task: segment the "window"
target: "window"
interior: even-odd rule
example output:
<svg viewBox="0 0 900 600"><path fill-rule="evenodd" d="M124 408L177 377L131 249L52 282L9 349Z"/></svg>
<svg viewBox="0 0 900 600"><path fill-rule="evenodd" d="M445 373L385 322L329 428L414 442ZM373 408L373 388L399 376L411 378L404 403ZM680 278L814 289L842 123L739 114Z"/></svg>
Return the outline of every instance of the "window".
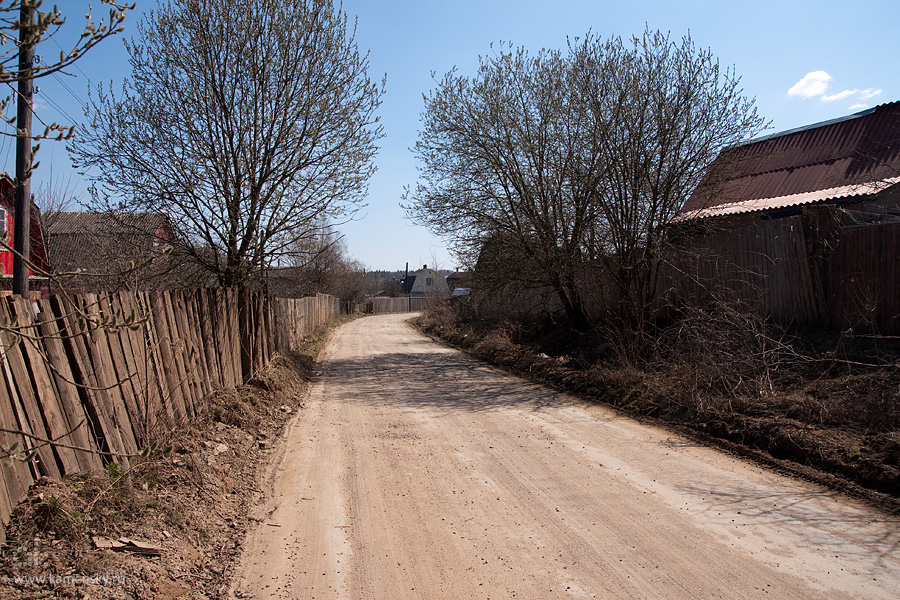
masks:
<svg viewBox="0 0 900 600"><path fill-rule="evenodd" d="M0 237L7 237L7 212L4 208L0 208Z"/></svg>
<svg viewBox="0 0 900 600"><path fill-rule="evenodd" d="M426 287L431 287L433 284L434 279L429 277L427 278L426 279Z"/></svg>

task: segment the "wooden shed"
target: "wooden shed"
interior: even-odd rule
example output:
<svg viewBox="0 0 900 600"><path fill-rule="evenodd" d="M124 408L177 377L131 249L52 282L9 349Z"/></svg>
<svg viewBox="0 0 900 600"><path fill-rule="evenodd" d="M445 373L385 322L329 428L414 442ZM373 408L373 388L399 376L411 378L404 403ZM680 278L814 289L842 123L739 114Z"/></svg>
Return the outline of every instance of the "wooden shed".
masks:
<svg viewBox="0 0 900 600"><path fill-rule="evenodd" d="M694 192L673 222L673 240L680 253L666 279L670 296L679 302L700 303L722 298L742 301L780 322L873 330L882 333L900 333L900 102L894 102L844 117L772 135L724 150L710 168L706 179Z"/></svg>

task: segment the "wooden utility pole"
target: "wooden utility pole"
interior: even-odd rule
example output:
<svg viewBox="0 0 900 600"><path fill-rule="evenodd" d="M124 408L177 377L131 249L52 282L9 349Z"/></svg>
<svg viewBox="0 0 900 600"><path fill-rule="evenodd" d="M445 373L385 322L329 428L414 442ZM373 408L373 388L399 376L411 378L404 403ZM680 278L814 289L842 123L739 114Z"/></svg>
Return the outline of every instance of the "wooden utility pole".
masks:
<svg viewBox="0 0 900 600"><path fill-rule="evenodd" d="M31 200L30 183L32 160L31 131L32 117L34 45L32 39L33 31L34 8L32 0L22 0L20 12L19 51L19 70L17 114L16 163L16 183L14 213L14 226L13 293L25 296L29 293L29 286L30 234Z"/></svg>

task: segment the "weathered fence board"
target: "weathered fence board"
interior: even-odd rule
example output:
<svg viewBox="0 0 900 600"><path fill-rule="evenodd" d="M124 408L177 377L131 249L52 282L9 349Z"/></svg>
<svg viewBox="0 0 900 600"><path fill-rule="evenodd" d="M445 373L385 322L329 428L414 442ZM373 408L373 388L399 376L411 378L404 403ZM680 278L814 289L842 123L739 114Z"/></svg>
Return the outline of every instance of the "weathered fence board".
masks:
<svg viewBox="0 0 900 600"><path fill-rule="evenodd" d="M85 381L85 396L93 410L107 447L107 451L114 454L122 455L121 463L126 469L131 465L127 455L133 451L133 445L125 441L130 435L130 421L126 426L117 401L121 399L116 380L110 364L106 365L100 351L98 337L106 334L99 327L91 323L83 315L97 316L92 314L96 307L96 298L92 295L84 295L78 305L81 315L77 315L70 312L67 316L73 333L70 338L79 356Z"/></svg>
<svg viewBox="0 0 900 600"><path fill-rule="evenodd" d="M13 343L4 347L4 360L8 368L8 374L12 379L9 389L13 407L20 425L24 432L48 440L51 436L46 429L38 402L38 397L32 385L25 361L22 352L22 340L18 336ZM37 444L38 452L38 469L41 475L59 477L60 473L55 454L50 446ZM0 301L0 322L15 322L11 313L6 303Z"/></svg>
<svg viewBox="0 0 900 600"><path fill-rule="evenodd" d="M234 353L239 351L239 346L235 347L229 331L231 326L229 311L227 306L228 300L225 289L216 289L212 300L216 308L216 318L215 322L217 347L223 349L220 358L224 384L225 388L233 388L239 383L234 366Z"/></svg>
<svg viewBox="0 0 900 600"><path fill-rule="evenodd" d="M96 344L103 347L102 355L107 356L112 369L111 373L114 384L121 397L122 404L130 426L130 430L126 440L126 446L136 449L140 447L140 433L134 422L139 413L137 403L131 381L132 374L127 367L121 342L119 330L98 329L94 335ZM109 296L101 293L98 297L98 305L99 313L109 319L118 319L116 308L111 304Z"/></svg>
<svg viewBox="0 0 900 600"><path fill-rule="evenodd" d="M51 365L55 382L54 391L58 396L71 432L67 439L70 444L87 450L74 451L81 471L85 472L102 468L102 458L95 452L99 449L90 432L90 420L85 411L62 339L64 332L59 329L58 319L54 316L50 300L44 299L39 301L40 310L36 316L39 323L40 336L43 343L46 358ZM0 398L0 404L4 399Z"/></svg>
<svg viewBox="0 0 900 600"><path fill-rule="evenodd" d="M188 417L180 381L181 374L176 361L172 346L172 337L165 308L162 303L165 299L160 292L155 291L149 293L151 312L149 316L153 325L160 356L162 362L157 365L165 389L164 399L168 400L172 407L174 416L173 426L178 426L184 423Z"/></svg>
<svg viewBox="0 0 900 600"><path fill-rule="evenodd" d="M199 398L206 398L212 390L206 365L205 353L201 336L199 320L197 316L196 295L190 292L182 292L180 303L184 310L183 321L186 332L190 341L189 348L189 363L194 373L195 389L195 396Z"/></svg>
<svg viewBox="0 0 900 600"><path fill-rule="evenodd" d="M47 366L46 354L41 343L40 332L36 325L30 301L17 296L11 301L11 306L22 335L19 346L27 363L27 367L31 375L33 387L37 390L53 390L51 394L41 394L36 399L40 415L43 419L49 439L60 440L69 446L68 434L77 423L70 425L60 401L60 396L55 389L51 373ZM53 448L61 475L78 472L78 460L74 450L63 446Z"/></svg>
<svg viewBox="0 0 900 600"><path fill-rule="evenodd" d="M0 517L4 526L8 521L12 510L19 501L24 498L32 481L31 465L19 460L0 461L0 478L3 482L0 486ZM25 437L11 431L21 431L25 428L20 424L15 416L10 396L7 390L8 380L0 384L0 428L8 431L0 431L0 444L7 449L16 448L20 450L30 446ZM5 528L0 526L0 542L5 541Z"/></svg>
<svg viewBox="0 0 900 600"><path fill-rule="evenodd" d="M814 231L808 234L801 216L748 223L743 226L708 232L688 242L664 270L662 281L665 290L672 289L675 303L705 304L715 300L740 300L756 311L782 323L825 326L840 329L852 328L873 333L900 334L900 223L877 224L828 230L828 238L819 239Z"/></svg>
<svg viewBox="0 0 900 600"><path fill-rule="evenodd" d="M400 296L398 297L378 297L367 300L363 308L364 312L373 314L414 312L423 310L431 303L441 298L419 296Z"/></svg>
<svg viewBox="0 0 900 600"><path fill-rule="evenodd" d="M156 329L150 296L148 292L140 292L136 294L136 299L139 303L141 317L144 323L143 330L145 337L145 343L147 367L147 377L152 386L158 390L158 394L153 394L150 411L164 417L163 426L170 428L175 426L177 419L169 388L168 379L163 370L172 364L164 362L163 353L161 348L162 344Z"/></svg>
<svg viewBox="0 0 900 600"><path fill-rule="evenodd" d="M281 298L270 300L270 308L265 309L271 316L261 322L272 322L274 327L275 335L264 342L269 345L275 344L268 352L274 351L285 353L298 348L304 339L310 335L320 326L340 317L340 301L337 297L319 294L315 297L292 299Z"/></svg>
<svg viewBox="0 0 900 600"><path fill-rule="evenodd" d="M112 427L121 442L121 449L126 453L133 453L136 449L133 432L123 397L120 382L113 363L108 342L108 332L100 323L104 316L100 309L100 298L94 294L85 294L82 309L91 319L86 324L89 335L86 346L99 388L97 392L99 402L103 404L107 415L112 421Z"/></svg>
<svg viewBox="0 0 900 600"><path fill-rule="evenodd" d="M853 328L871 333L888 334L900 334L900 224L887 224L883 225L848 228L843 230L830 260L829 285L831 292L830 320L833 327L840 329Z"/></svg>
<svg viewBox="0 0 900 600"><path fill-rule="evenodd" d="M677 303L702 305L717 301L740 300L749 307L778 321L800 324L814 324L822 321L824 314L821 285L812 274L812 262L807 252L807 241L800 217L787 217L782 219L752 222L742 227L709 231L678 248L663 266L660 281L661 289Z"/></svg>
<svg viewBox="0 0 900 600"><path fill-rule="evenodd" d="M125 321L135 316L135 307L129 303L129 298L121 293L113 293L108 296L105 305L110 314L116 318L120 328L115 332L110 332L109 341L118 379L122 386L122 391L131 420L136 444L139 448L146 444L149 432L146 380L146 363L135 356L136 347L139 353L142 339L138 330L131 326L126 326Z"/></svg>
<svg viewBox="0 0 900 600"><path fill-rule="evenodd" d="M203 340L206 363L212 387L226 387L223 377L219 359L219 355L216 351L216 342L214 324L215 315L210 308L210 296L207 290L201 289L196 292L198 303L198 313L200 329L200 335Z"/></svg>
<svg viewBox="0 0 900 600"><path fill-rule="evenodd" d="M180 334L178 321L175 316L174 305L178 292L162 291L161 321L165 323L167 330L167 337L171 354L174 358L175 374L174 384L178 390L178 394L183 404L183 417L185 421L194 417L196 413L193 403L189 369L184 352L185 342Z"/></svg>

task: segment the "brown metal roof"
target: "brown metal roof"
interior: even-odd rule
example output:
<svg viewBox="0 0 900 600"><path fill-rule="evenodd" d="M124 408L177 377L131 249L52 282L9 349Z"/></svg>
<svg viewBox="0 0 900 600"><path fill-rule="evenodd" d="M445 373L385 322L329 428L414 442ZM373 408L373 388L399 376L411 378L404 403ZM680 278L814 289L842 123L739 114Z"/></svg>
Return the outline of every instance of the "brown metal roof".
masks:
<svg viewBox="0 0 900 600"><path fill-rule="evenodd" d="M75 234L112 235L138 232L153 234L159 228L168 229L169 225L168 219L160 213L119 213L112 215L101 213L59 211L48 213L47 218L50 235Z"/></svg>
<svg viewBox="0 0 900 600"><path fill-rule="evenodd" d="M893 102L849 116L766 137L724 150L710 168L707 178L687 200L680 214L681 219L770 209L828 200L834 198L873 193L872 188L862 185L881 181L880 189L897 181L886 181L900 176L900 102ZM834 194L822 193L827 190L834 190Z"/></svg>
<svg viewBox="0 0 900 600"><path fill-rule="evenodd" d="M118 213L114 214L79 212L54 212L47 212L44 217L48 235L48 251L51 267L58 272L70 272L80 269L94 273L121 272L126 270L130 260L141 263L158 254L159 250L154 248L154 243L160 243L172 232L166 215L155 213ZM162 239L157 241L156 235L162 232Z"/></svg>

